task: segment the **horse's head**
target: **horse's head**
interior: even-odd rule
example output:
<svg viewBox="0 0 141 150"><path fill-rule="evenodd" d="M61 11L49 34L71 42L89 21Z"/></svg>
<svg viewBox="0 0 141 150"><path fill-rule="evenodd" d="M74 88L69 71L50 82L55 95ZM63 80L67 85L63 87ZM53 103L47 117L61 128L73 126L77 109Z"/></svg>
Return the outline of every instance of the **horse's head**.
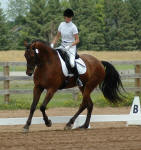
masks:
<svg viewBox="0 0 141 150"><path fill-rule="evenodd" d="M24 44L26 48L24 56L25 56L27 63L27 67L26 74L30 76L33 74L34 70L36 65L40 65L43 64L50 59L52 59L50 58L54 55L55 51L54 51L49 47L47 42L40 40L35 40L30 44L29 44L26 42L24 42Z"/></svg>
<svg viewBox="0 0 141 150"><path fill-rule="evenodd" d="M37 60L36 59L38 51L38 49L36 49L36 42L34 42L30 44L29 44L26 42L24 42L24 44L26 48L24 56L25 56L27 63L27 68L26 73L29 77L30 76L33 74L36 64Z"/></svg>

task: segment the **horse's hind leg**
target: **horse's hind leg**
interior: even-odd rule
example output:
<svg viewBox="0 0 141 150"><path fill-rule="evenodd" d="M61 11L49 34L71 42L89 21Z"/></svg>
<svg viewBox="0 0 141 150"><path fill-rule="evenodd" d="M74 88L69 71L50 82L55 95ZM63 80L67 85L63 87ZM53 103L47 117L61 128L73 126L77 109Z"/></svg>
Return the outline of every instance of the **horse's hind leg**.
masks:
<svg viewBox="0 0 141 150"><path fill-rule="evenodd" d="M85 100L86 104L84 105L87 105L87 115L85 123L81 126L78 128L84 128L85 129L89 127L90 119L91 119L91 115L93 108L93 103L89 95L88 98L87 96Z"/></svg>
<svg viewBox="0 0 141 150"><path fill-rule="evenodd" d="M85 105L81 104L78 111L76 113L69 121L66 125L64 129L67 130L72 129L72 125L73 125L76 119L79 115L86 107ZM81 92L83 93L84 89L84 87L80 88Z"/></svg>
<svg viewBox="0 0 141 150"><path fill-rule="evenodd" d="M25 131L27 131L28 130L31 123L32 118L37 105L41 94L43 90L42 88L38 87L34 87L33 94L33 101L30 109L30 113L27 121L24 127Z"/></svg>
<svg viewBox="0 0 141 150"><path fill-rule="evenodd" d="M48 117L45 112L46 108L47 105L53 96L55 91L51 89L49 89L48 88L47 93L42 105L41 105L40 109L43 115L43 118L45 122L46 126L50 127L52 124L51 120L48 119Z"/></svg>
<svg viewBox="0 0 141 150"><path fill-rule="evenodd" d="M86 107L85 105L81 104L78 111L76 113L69 121L66 125L64 129L66 130L71 129L72 129L72 125L73 125L76 119L79 115Z"/></svg>
<svg viewBox="0 0 141 150"><path fill-rule="evenodd" d="M80 128L88 128L90 120L91 114L93 108L93 104L91 98L90 97L90 93L86 88L85 90L81 88L82 89L80 89L83 95L83 99L82 103L79 108L79 109L76 113L70 120L66 125L65 129L71 129L73 124L74 124L74 122L76 119L85 108L89 109L88 110L88 112L85 124Z"/></svg>

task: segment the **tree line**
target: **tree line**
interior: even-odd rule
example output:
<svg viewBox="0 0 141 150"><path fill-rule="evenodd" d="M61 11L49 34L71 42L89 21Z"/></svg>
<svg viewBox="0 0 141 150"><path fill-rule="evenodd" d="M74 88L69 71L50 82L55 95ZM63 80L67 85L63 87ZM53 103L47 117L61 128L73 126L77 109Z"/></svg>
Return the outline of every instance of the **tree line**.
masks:
<svg viewBox="0 0 141 150"><path fill-rule="evenodd" d="M0 10L0 50L18 49L19 50L24 48L23 44L25 39L30 42L35 39L40 39L50 43L56 34L60 22L64 21L63 15L63 11L67 8L72 8L75 14L73 21L78 27L79 33L80 42L77 49L84 50L133 50L141 50L141 0L85 0L22 0L9 0L8 4L8 8L5 14L1 7Z"/></svg>

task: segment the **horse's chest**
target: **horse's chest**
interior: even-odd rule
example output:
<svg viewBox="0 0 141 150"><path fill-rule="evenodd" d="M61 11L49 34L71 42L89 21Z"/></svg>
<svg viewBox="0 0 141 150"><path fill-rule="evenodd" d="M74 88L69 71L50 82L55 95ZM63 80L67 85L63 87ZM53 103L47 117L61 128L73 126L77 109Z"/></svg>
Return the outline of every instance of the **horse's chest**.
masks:
<svg viewBox="0 0 141 150"><path fill-rule="evenodd" d="M40 85L44 87L46 87L48 84L49 83L52 81L52 75L51 75L44 71L44 73L40 74L42 73L38 74L35 74L34 77L34 82L36 85Z"/></svg>

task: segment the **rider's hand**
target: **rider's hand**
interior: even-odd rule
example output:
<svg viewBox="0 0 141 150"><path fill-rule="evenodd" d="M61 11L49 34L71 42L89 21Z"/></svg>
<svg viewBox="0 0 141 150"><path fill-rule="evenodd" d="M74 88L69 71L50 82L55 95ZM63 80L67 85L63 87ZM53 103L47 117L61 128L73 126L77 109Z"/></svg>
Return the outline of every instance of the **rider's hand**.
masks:
<svg viewBox="0 0 141 150"><path fill-rule="evenodd" d="M68 51L69 50L71 46L69 45L64 48Z"/></svg>
<svg viewBox="0 0 141 150"><path fill-rule="evenodd" d="M50 45L51 48L54 48L54 44L52 42Z"/></svg>

